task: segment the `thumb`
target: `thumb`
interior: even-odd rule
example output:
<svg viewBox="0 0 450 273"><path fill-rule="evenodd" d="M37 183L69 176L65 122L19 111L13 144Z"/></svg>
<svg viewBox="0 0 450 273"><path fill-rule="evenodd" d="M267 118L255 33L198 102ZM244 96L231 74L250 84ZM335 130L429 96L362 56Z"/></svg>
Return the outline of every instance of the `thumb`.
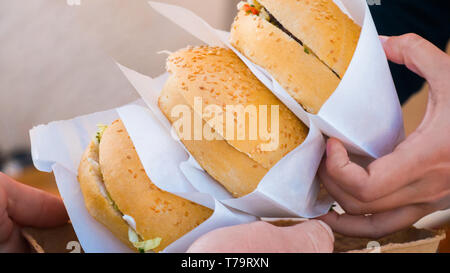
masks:
<svg viewBox="0 0 450 273"><path fill-rule="evenodd" d="M334 234L330 226L329 226L324 222L320 220L310 220L300 224L285 228L281 228L287 230L282 232L287 235L286 238L287 240L291 241L294 246L295 252L306 253L329 253L333 252L335 239Z"/></svg>
<svg viewBox="0 0 450 273"><path fill-rule="evenodd" d="M384 36L380 37L388 59L393 62L398 64L402 64L415 73L424 78L431 84L443 73L441 73L449 64L449 59L448 55L435 46L430 42L415 34L406 34L401 36L388 37Z"/></svg>
<svg viewBox="0 0 450 273"><path fill-rule="evenodd" d="M191 245L187 252L190 253L326 253L333 252L334 236L330 228L322 221L313 220L290 227L278 227L263 221L218 229L204 235Z"/></svg>

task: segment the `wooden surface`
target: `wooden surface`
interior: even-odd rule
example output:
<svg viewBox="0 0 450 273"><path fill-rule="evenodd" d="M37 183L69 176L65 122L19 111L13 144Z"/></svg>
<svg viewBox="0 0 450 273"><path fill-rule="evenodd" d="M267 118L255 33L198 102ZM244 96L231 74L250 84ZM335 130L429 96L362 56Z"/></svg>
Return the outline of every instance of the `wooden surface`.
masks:
<svg viewBox="0 0 450 273"><path fill-rule="evenodd" d="M450 253L450 224L449 222L446 226L442 227L446 232L446 239L442 241L439 247L439 248L438 252L443 253Z"/></svg>

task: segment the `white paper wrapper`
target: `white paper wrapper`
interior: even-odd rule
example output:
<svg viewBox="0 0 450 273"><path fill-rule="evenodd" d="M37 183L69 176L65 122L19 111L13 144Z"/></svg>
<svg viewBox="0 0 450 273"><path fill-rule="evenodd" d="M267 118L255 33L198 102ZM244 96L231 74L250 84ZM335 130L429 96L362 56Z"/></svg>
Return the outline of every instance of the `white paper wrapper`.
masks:
<svg viewBox="0 0 450 273"><path fill-rule="evenodd" d="M229 33L216 30L190 11L180 7L154 2L149 2L154 9L207 44L228 47L234 50L260 80L301 119L307 124L311 121L326 135L340 139L352 153L377 158L390 153L405 136L401 108L386 58L368 7L365 0L336 0L334 1L362 27L360 40L352 61L346 73L339 86L317 115L312 115L308 113L265 71L251 62L231 46L228 41Z"/></svg>
<svg viewBox="0 0 450 273"><path fill-rule="evenodd" d="M33 128L30 132L33 161L37 169L47 172L53 171L60 192L76 233L85 252L98 253L132 252L133 251L123 244L101 224L91 217L85 206L84 199L77 178L77 169L83 153L95 134L98 124L109 124L123 115L130 122L126 123L127 128L134 128L133 117L133 112L122 109L106 111L76 118L72 120L55 122ZM182 192L182 197L209 207L214 210L213 215L199 226L166 248L163 252L185 252L192 243L202 235L217 228L245 223L256 220L256 218L228 208L213 199L210 195L197 192L184 177L178 167L179 163L177 160L185 160L185 157L179 158L180 152L185 154L182 147L169 136L164 135L166 130L155 130L150 141L157 140L159 144L170 150L170 157L162 157L154 161L158 164L163 163L164 168L159 169L151 167L151 179L159 187L172 192ZM145 109L141 107L142 103L138 103L126 108L133 109ZM155 155L151 149L143 153L139 152L140 156Z"/></svg>
<svg viewBox="0 0 450 273"><path fill-rule="evenodd" d="M323 137L313 123L310 127L310 132L304 143L286 156L268 172L254 192L242 198L234 198L216 181L208 175L188 152L179 148L183 144L178 140L178 149L167 148L165 142L176 141L172 139L168 140L172 128L170 123L161 112L158 106L158 98L168 77L167 73L153 79L123 66L119 65L124 74L142 97L150 109L149 111L141 107L130 106L119 109L122 118L141 158L145 169L151 175L154 169L164 169L166 164L158 164L158 158L171 157L177 157L177 160L181 160L179 166L185 176L198 191L210 194L223 203L236 209L261 217L300 217L313 218L327 213L332 203L332 199L324 198L318 201L319 184L315 179L316 173L325 149L325 143ZM155 178L155 184L168 191L184 196L182 192L188 192L193 189L177 187L169 182L164 185L158 185ZM161 178L160 182L171 178L169 172L166 178ZM163 126L166 130L164 135L161 130ZM129 118L124 113L130 113ZM146 151L154 151L150 154ZM158 132L156 137L154 131Z"/></svg>

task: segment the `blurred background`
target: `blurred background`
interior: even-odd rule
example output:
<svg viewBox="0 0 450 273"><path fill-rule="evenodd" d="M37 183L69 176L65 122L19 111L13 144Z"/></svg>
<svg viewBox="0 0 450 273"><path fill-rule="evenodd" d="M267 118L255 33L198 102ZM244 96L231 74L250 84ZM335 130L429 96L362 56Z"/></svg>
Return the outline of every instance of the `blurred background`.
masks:
<svg viewBox="0 0 450 273"><path fill-rule="evenodd" d="M69 119L76 116L113 108L137 99L137 94L114 64L115 60L144 74L156 76L165 71L164 65L166 56L156 54L163 49L173 51L185 46L200 44L198 40L152 10L145 0L30 0L24 1L0 0L0 170L24 182L57 194L52 175L39 173L30 166L29 143L28 131L34 126L56 120ZM228 30L236 13L237 0L158 0L162 2L180 5L190 9L202 17L215 28ZM412 132L422 120L425 111L427 99L427 86L424 86L421 92L413 96L404 106L405 127L408 133Z"/></svg>
<svg viewBox="0 0 450 273"><path fill-rule="evenodd" d="M0 0L0 169L11 174L18 171L17 165L11 158L29 162L29 129L34 126L56 120L69 119L79 115L109 109L138 99L136 93L114 64L115 60L144 74L156 76L164 71L165 55L158 55L157 52L165 49L174 50L190 45L201 44L198 40L151 9L146 0L97 0L93 1L79 0L27 0L26 4L22 1ZM236 13L237 0L159 0L163 2L180 5L190 9L202 17L215 28L228 30ZM425 91L417 95L405 105L405 120L407 131L411 133L421 120L425 109L427 95Z"/></svg>
<svg viewBox="0 0 450 273"><path fill-rule="evenodd" d="M164 71L165 56L155 53L164 49L175 50L185 46L199 44L199 41L152 10L145 0L99 0L91 1L81 0L79 5L70 5L74 0L32 0L22 1L0 0L0 39L1 43L0 60L0 151L4 156L16 150L28 150L29 146L28 130L36 125L56 120L65 119L118 106L136 99L136 93L124 78L112 61L116 60L146 75L156 76ZM216 28L228 29L234 16L237 1L227 0L169 0L164 2L185 6L200 15Z"/></svg>

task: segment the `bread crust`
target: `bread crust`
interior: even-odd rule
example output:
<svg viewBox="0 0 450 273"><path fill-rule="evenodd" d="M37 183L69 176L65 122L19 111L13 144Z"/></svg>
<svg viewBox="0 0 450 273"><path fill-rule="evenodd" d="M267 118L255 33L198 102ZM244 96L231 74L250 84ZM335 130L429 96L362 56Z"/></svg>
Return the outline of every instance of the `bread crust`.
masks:
<svg viewBox="0 0 450 273"><path fill-rule="evenodd" d="M206 220L212 215L213 211L207 208L167 192L163 191L151 182L144 169L133 144L122 121L118 120L106 129L100 142L99 155L99 160L105 186L111 198L123 214L133 217L136 223L136 231L145 241L158 237L162 238L161 244L153 250L159 252Z"/></svg>
<svg viewBox="0 0 450 273"><path fill-rule="evenodd" d="M357 46L362 28L351 19L331 0L309 1L287 0L258 0L286 29L307 46L325 63L342 78L347 70Z"/></svg>
<svg viewBox="0 0 450 273"><path fill-rule="evenodd" d="M80 163L78 173L78 178L87 210L95 219L111 231L115 236L132 249L135 250L135 249L128 239L128 224L122 219L122 215L114 208L112 202L108 199L104 188L103 181L98 161L99 153L98 144L94 139L89 145L84 154Z"/></svg>
<svg viewBox="0 0 450 273"><path fill-rule="evenodd" d="M122 218L123 214L131 216L136 221L136 231L144 241L158 237L162 238L161 244L153 251L159 252L206 220L212 215L213 211L207 208L161 190L154 185L148 177L141 163L134 146L122 122L116 121L104 131L100 145L97 144L96 140L92 141L84 154L79 167L78 177L88 211L95 219L104 225L117 237L131 248L135 249L128 239L128 225ZM119 211L114 208L112 202L108 200L108 193Z"/></svg>
<svg viewBox="0 0 450 273"><path fill-rule="evenodd" d="M231 146L216 133L214 133L214 140L191 140L181 139L183 143L204 170L223 185L227 191L231 193L236 198L244 196L254 191L268 170L246 155L240 152ZM173 108L178 105L188 105L185 99L179 92L178 82L176 78L172 77L168 79L159 99L159 106L163 113L172 124L177 120L171 114ZM202 126L208 126L204 120ZM192 110L191 121L194 115ZM190 139L194 139L192 134Z"/></svg>
<svg viewBox="0 0 450 273"><path fill-rule="evenodd" d="M267 172L288 153L300 145L307 137L309 129L260 82L237 56L229 49L202 46L180 50L169 57L167 63L167 68L171 75L166 84L159 99L159 107L172 124L179 118L171 116L172 108L178 105L187 105L191 111L193 120L194 115L202 116L203 125L212 130L210 120L201 113L193 113L194 101L197 97L202 99L204 109L209 105L217 105L225 114L227 105L256 106L256 115L259 115L259 105L267 105L269 110L273 104L279 107L279 145L275 150L267 151L260 150L261 144L267 144L267 140L258 139L254 140L248 140L248 133L245 140L239 140L231 139L224 125L222 132L214 131L217 140L182 140L186 147L203 168L214 178L236 197L242 197L254 191ZM249 122L246 120L246 132L249 132ZM234 119L234 127L238 127L237 121ZM194 139L192 134L190 139Z"/></svg>
<svg viewBox="0 0 450 273"><path fill-rule="evenodd" d="M317 114L323 105L336 89L340 83L340 79L323 63L313 54L308 54L304 47L280 29L269 22L257 16L246 14L242 9L238 14L232 26L230 38L231 44L251 61L267 70L295 100L305 108L310 113Z"/></svg>
<svg viewBox="0 0 450 273"><path fill-rule="evenodd" d="M179 92L184 98L190 107L194 108L194 98L202 98L205 110L207 104L220 106L224 114L227 106L240 105L244 107L255 107L258 120L260 116L260 105L268 107L267 123L271 125L270 110L271 106L277 106L279 110L279 135L278 146L265 151L264 147L271 142L258 136L257 140L249 140L248 133L245 140L238 140L234 131L228 134L226 125L222 127L222 136L232 147L245 154L265 168L270 169L288 153L300 145L305 139L310 130L257 79L235 53L228 49L216 47L199 47L181 50L171 55L168 60L167 65L168 70L176 80ZM249 132L250 122L246 122L245 132ZM234 119L234 129L238 128L238 121ZM207 118L203 116L204 121L209 122Z"/></svg>

